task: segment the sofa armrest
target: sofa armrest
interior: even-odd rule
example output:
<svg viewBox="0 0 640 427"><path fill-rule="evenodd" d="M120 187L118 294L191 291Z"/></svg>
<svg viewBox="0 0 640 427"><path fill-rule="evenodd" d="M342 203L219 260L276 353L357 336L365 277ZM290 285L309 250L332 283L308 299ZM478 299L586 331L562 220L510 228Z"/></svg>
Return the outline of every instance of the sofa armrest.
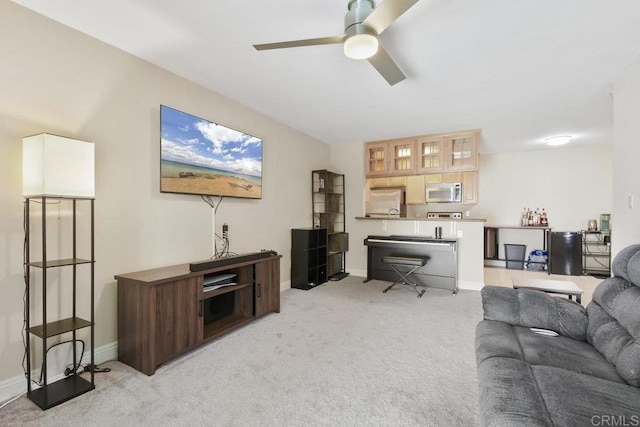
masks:
<svg viewBox="0 0 640 427"><path fill-rule="evenodd" d="M563 298L553 297L541 291L526 289L516 289L494 286L484 286L481 292L485 320L492 320L504 322L514 326L532 327L552 330L561 335L581 340L586 340L586 335L588 320L586 309L579 304Z"/></svg>

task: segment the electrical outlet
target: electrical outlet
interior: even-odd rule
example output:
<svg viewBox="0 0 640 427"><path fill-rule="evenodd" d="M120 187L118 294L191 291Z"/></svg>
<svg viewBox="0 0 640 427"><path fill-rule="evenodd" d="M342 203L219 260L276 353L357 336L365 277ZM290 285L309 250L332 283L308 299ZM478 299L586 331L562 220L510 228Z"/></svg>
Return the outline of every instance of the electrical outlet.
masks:
<svg viewBox="0 0 640 427"><path fill-rule="evenodd" d="M457 233L457 237L460 238L464 235L463 234L462 230L458 230Z"/></svg>
<svg viewBox="0 0 640 427"><path fill-rule="evenodd" d="M227 239L228 237L228 231L229 227L227 223L224 223L222 227L222 235L224 239Z"/></svg>
<svg viewBox="0 0 640 427"><path fill-rule="evenodd" d="M634 198L633 194L628 194L628 207L629 209L633 209L634 207Z"/></svg>

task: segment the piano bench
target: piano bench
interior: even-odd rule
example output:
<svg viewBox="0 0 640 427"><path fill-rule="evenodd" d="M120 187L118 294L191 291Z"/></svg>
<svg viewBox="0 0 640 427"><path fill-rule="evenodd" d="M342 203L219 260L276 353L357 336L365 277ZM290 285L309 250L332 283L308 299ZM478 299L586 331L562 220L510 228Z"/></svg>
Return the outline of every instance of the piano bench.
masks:
<svg viewBox="0 0 640 427"><path fill-rule="evenodd" d="M409 281L408 276L413 273L417 269L427 264L427 260L421 258L401 257L393 256L383 256L382 262L391 266L391 267L399 276L399 278L382 292L385 293L396 285L396 284L407 285L413 288L417 293L420 299L425 292L425 290L418 290L417 285ZM400 271L397 267L407 267L410 269L405 272Z"/></svg>

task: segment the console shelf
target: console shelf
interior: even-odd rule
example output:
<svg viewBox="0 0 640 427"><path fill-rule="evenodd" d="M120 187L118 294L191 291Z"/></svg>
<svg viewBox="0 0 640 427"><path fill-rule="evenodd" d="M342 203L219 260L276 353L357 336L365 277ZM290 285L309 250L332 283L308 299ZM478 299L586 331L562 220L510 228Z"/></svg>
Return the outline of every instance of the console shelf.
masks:
<svg viewBox="0 0 640 427"><path fill-rule="evenodd" d="M280 254L249 261L245 261L191 273L188 264L178 265L114 276L118 287L118 357L120 361L148 375L153 375L159 365L202 344L254 320L268 313L280 311ZM204 292L204 277L215 274L236 274L236 284Z"/></svg>

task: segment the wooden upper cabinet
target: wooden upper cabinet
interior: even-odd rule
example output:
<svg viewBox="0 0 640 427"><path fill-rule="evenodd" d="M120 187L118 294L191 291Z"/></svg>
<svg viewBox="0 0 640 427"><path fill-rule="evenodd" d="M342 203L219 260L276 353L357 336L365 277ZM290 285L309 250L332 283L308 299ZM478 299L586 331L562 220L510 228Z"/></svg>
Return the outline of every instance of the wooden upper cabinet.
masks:
<svg viewBox="0 0 640 427"><path fill-rule="evenodd" d="M444 167L444 160L443 139L441 136L419 137L416 142L416 148L417 166L416 173L421 174L439 172L443 171Z"/></svg>
<svg viewBox="0 0 640 427"><path fill-rule="evenodd" d="M416 170L416 148L415 139L411 138L407 138L405 139L395 140L388 142L388 152L391 156L390 161L391 159L389 174L392 175L403 175L414 174Z"/></svg>
<svg viewBox="0 0 640 427"><path fill-rule="evenodd" d="M456 133L427 135L383 141L373 141L365 144L365 173L367 178L418 175L448 172L459 172L478 171L478 149L480 130L474 130Z"/></svg>
<svg viewBox="0 0 640 427"><path fill-rule="evenodd" d="M478 180L478 172L465 172L461 174L462 178L461 182L463 187L462 203L467 204L474 204L478 203L478 189L479 185Z"/></svg>
<svg viewBox="0 0 640 427"><path fill-rule="evenodd" d="M405 195L407 204L422 204L426 203L425 179L424 178L428 175L414 175L406 177L406 193Z"/></svg>
<svg viewBox="0 0 640 427"><path fill-rule="evenodd" d="M450 171L478 171L478 146L479 132L467 132L448 135L444 135L445 155L445 170Z"/></svg>
<svg viewBox="0 0 640 427"><path fill-rule="evenodd" d="M365 173L367 177L383 176L387 176L389 172L388 164L389 160L387 149L388 145L387 142L372 142L365 145Z"/></svg>

